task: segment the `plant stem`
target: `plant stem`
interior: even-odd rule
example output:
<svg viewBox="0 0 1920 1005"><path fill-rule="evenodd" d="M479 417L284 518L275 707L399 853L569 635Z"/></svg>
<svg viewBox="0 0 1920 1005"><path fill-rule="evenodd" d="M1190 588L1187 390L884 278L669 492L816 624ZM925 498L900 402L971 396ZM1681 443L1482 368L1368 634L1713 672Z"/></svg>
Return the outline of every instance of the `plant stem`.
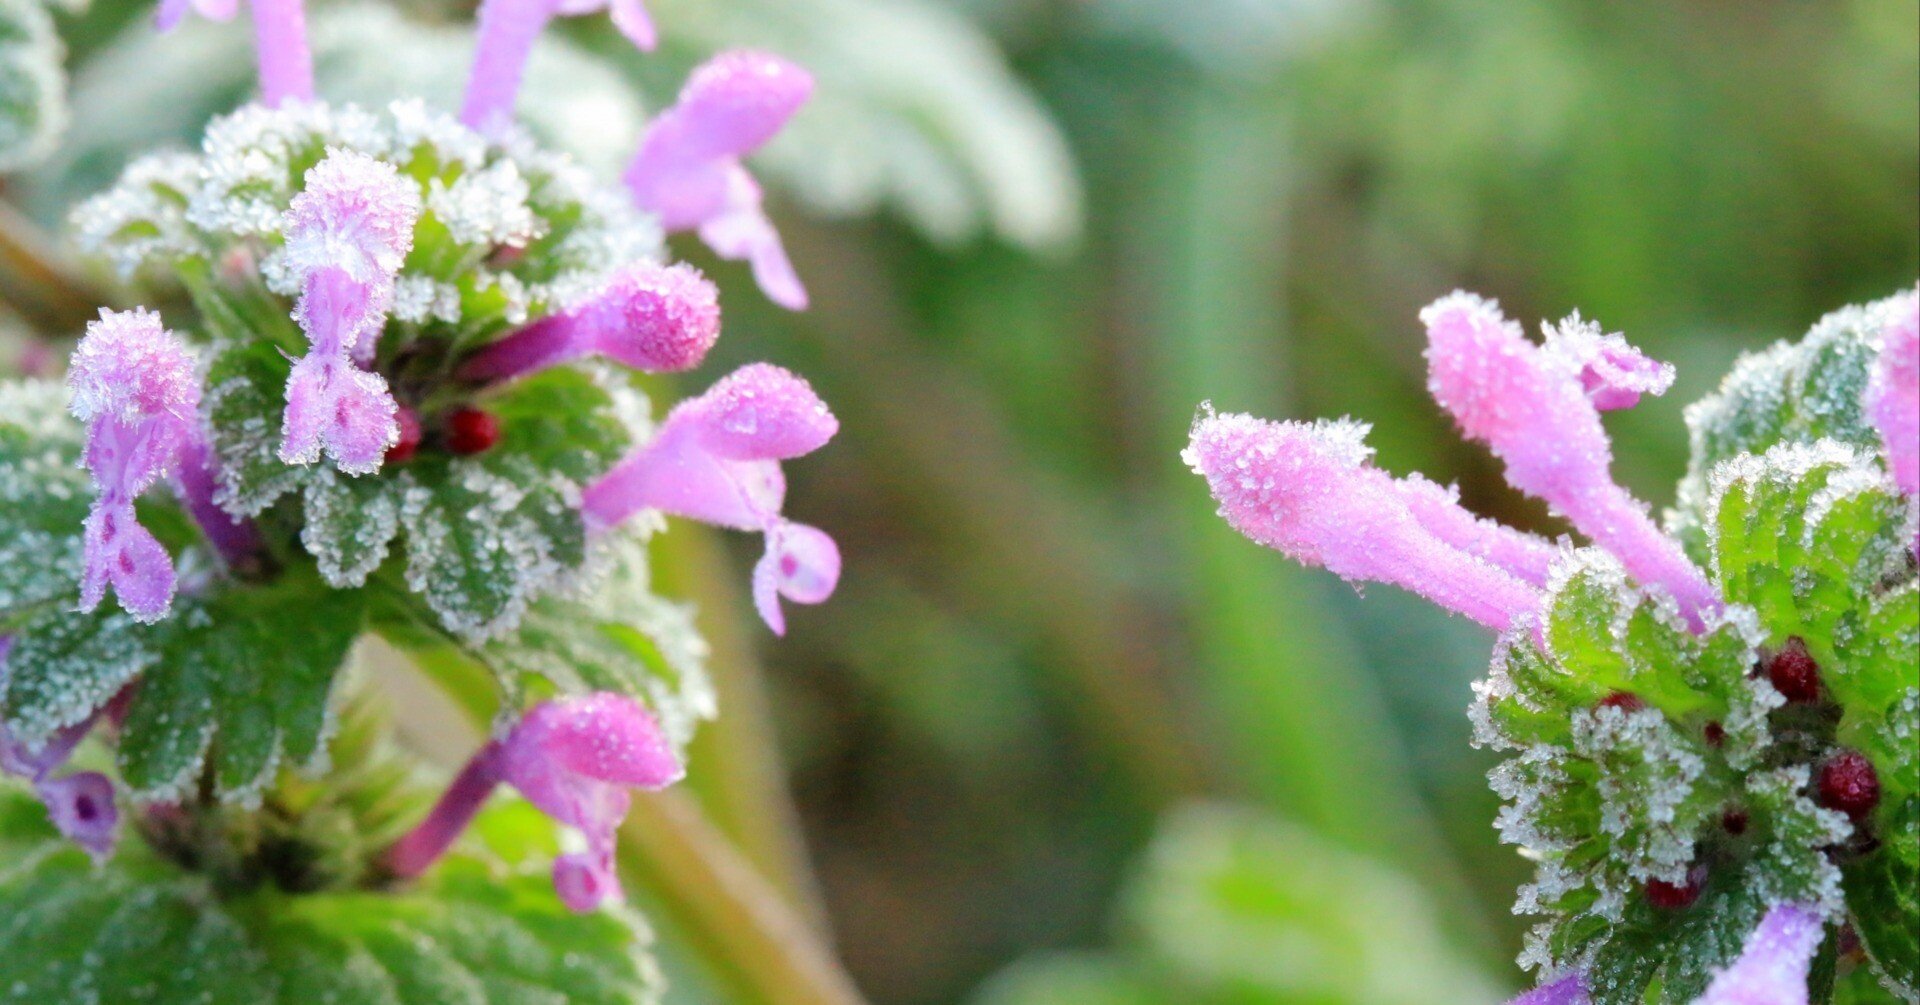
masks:
<svg viewBox="0 0 1920 1005"><path fill-rule="evenodd" d="M56 250L53 241L10 204L0 201L0 298L43 336L74 337L95 314L99 307L113 304L113 300Z"/></svg>

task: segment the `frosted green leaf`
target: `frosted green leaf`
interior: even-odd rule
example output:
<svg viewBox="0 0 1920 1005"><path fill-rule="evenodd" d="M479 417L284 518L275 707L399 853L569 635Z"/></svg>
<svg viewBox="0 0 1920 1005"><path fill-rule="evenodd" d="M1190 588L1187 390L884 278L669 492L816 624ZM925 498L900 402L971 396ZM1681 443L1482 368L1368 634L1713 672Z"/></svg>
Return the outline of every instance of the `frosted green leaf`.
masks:
<svg viewBox="0 0 1920 1005"><path fill-rule="evenodd" d="M311 476L311 467L288 465L279 459L287 375L291 365L279 347L265 340L222 345L214 351L202 407L208 421L213 448L220 462L219 504L230 512L256 516L283 495L301 489Z"/></svg>
<svg viewBox="0 0 1920 1005"><path fill-rule="evenodd" d="M29 799L0 791L0 848L8 849L0 880L0 1004L85 1005L136 1001L160 1005L442 1005L649 1005L659 999L659 977L647 950L651 938L637 918L621 912L571 913L556 899L546 875L501 867L486 848L456 853L415 886L396 892L284 893L269 887L235 895L156 858L141 845L129 845L101 869L34 820ZM485 816L478 831L500 829Z"/></svg>
<svg viewBox="0 0 1920 1005"><path fill-rule="evenodd" d="M395 480L377 477L349 477L329 467L316 467L303 495L305 522L300 534L303 546L315 559L321 576L332 586L344 588L363 586L369 575L383 563L400 526L401 487Z"/></svg>
<svg viewBox="0 0 1920 1005"><path fill-rule="evenodd" d="M1920 993L1920 799L1911 798L1881 814L1885 836L1880 848L1848 865L1844 881L1852 920L1878 975L1910 1000Z"/></svg>
<svg viewBox="0 0 1920 1005"><path fill-rule="evenodd" d="M63 64L65 49L42 0L0 0L0 171L15 170L45 158L58 141L69 119Z"/></svg>
<svg viewBox="0 0 1920 1005"><path fill-rule="evenodd" d="M115 605L105 604L89 614L60 609L45 612L18 630L0 676L7 728L29 745L36 745L56 730L83 721L159 658L150 628L140 624Z"/></svg>
<svg viewBox="0 0 1920 1005"><path fill-rule="evenodd" d="M67 418L65 390L52 382L31 382L0 385L0 570L0 623L29 609L66 598L75 594L82 563L81 532L93 491L89 478L77 464L81 445L79 426Z"/></svg>
<svg viewBox="0 0 1920 1005"><path fill-rule="evenodd" d="M119 744L120 773L134 790L152 797L176 795L199 778L203 765L209 765L216 790L225 798L254 802L280 767L307 767L321 751L332 685L365 621L365 603L360 592L328 589L309 574L288 573L275 583L226 590L184 603L171 619L154 627L161 655L145 677L128 713Z"/></svg>
<svg viewBox="0 0 1920 1005"><path fill-rule="evenodd" d="M1780 343L1739 360L1714 393L1688 407L1686 414L1692 445L1689 469L1680 486L1677 513L1682 529L1695 530L1704 524L1711 494L1710 473L1721 464L1744 454L1759 455L1782 443L1812 444L1827 438L1874 453L1879 449L1879 437L1864 413L1865 388L1886 300L1872 304L1847 307L1825 316L1801 341Z"/></svg>

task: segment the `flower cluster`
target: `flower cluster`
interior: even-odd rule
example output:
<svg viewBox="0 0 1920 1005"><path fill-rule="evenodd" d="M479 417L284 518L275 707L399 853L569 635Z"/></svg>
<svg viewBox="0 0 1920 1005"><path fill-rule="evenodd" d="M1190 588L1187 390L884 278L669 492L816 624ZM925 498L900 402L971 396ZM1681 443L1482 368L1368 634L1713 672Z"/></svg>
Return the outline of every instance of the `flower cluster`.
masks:
<svg viewBox="0 0 1920 1005"><path fill-rule="evenodd" d="M1249 538L1351 580L1396 584L1499 632L1492 668L1473 710L1476 741L1510 753L1491 780L1506 803L1496 827L1539 864L1515 911L1543 916L1520 959L1544 978L1522 1004L1639 1003L1657 977L1665 1003L1826 1002L1840 982L1911 998L1920 988L1911 951L1920 833L1920 594L1915 574L1920 412L1916 399L1920 292L1834 314L1804 340L1741 363L1718 394L1691 409L1695 464L1666 528L1614 481L1602 414L1668 389L1673 371L1576 314L1533 343L1490 302L1459 292L1426 307L1428 389L1467 437L1490 448L1517 489L1543 500L1592 546L1534 536L1474 516L1450 490L1416 476L1397 478L1373 466L1362 423L1273 422L1203 409L1183 458L1208 481L1223 518ZM1822 944L1838 945L1839 966L1816 975L1812 962Z"/></svg>
<svg viewBox="0 0 1920 1005"><path fill-rule="evenodd" d="M407 100L373 111L316 100L300 0L249 0L261 64L261 100L211 124L200 152L148 157L74 214L81 241L139 281L165 310L103 311L81 339L69 369L71 415L86 427L79 457L94 486L90 507L66 529L65 488L46 485L45 594L0 589L0 769L30 779L60 829L97 855L110 849L117 821L113 783L101 772L58 774L77 744L111 710L120 767L152 830L197 798L257 804L281 765L314 766L324 755L330 685L363 629L420 650L456 650L499 675L506 701L499 729L424 822L380 858L389 877L416 877L450 848L496 783L505 782L586 842L553 866L563 901L583 912L618 894L612 846L632 788L657 789L678 780L689 724L712 713L672 609L602 601L662 513L764 535L766 552L751 576L757 609L776 634L787 627L780 599L820 604L835 590L841 556L827 533L785 518L782 462L818 450L838 431L835 417L802 378L769 363L743 367L654 422L636 376L696 369L720 334L719 291L695 268L665 260L662 233L694 229L722 257L746 259L769 297L798 309L806 298L742 158L770 140L809 97L811 77L767 53L726 52L695 72L679 102L652 121L623 187L600 183L565 157L539 148L513 122L514 99L532 41L550 18L610 5L613 21L641 48L652 48L654 29L638 0L582 5L543 0L484 0L468 98L458 118ZM221 20L237 13L233 0L166 0L158 16L163 31L190 10ZM0 414L0 475L11 477L16 458L12 415ZM553 697L518 714L526 683Z"/></svg>

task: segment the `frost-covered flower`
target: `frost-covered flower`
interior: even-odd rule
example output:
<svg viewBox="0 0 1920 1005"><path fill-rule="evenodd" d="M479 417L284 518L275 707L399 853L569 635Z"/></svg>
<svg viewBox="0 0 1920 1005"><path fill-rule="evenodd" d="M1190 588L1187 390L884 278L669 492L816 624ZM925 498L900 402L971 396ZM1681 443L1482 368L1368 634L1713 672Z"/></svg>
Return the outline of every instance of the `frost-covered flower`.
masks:
<svg viewBox="0 0 1920 1005"><path fill-rule="evenodd" d="M773 302L794 310L805 308L808 296L791 264L778 235L763 210L761 187L739 160L771 140L813 92L813 77L798 65L768 53L744 50L723 53L693 71L675 104L651 121L625 177L638 205L658 215L668 231L697 230L703 241L724 258L748 260L760 287Z"/></svg>
<svg viewBox="0 0 1920 1005"><path fill-rule="evenodd" d="M559 15L581 15L608 9L615 27L641 50L650 51L656 46L656 33L643 0L484 0L479 11L478 46L462 112L462 120L476 129L491 132L510 122L524 69L535 42L548 21Z"/></svg>
<svg viewBox="0 0 1920 1005"><path fill-rule="evenodd" d="M1773 906L1746 940L1739 958L1717 975L1695 1005L1806 1005L1809 994L1807 984L1813 957L1823 938L1824 924L1821 913L1804 904L1780 904Z"/></svg>
<svg viewBox="0 0 1920 1005"><path fill-rule="evenodd" d="M582 506L590 526L610 527L648 508L729 528L764 533L766 549L752 576L757 611L777 635L786 629L779 598L810 604L826 601L837 583L841 563L837 547L825 532L783 518L785 481L779 462L809 453L824 445L838 430L837 420L804 380L777 366L755 363L733 372L700 396L677 405L648 444L634 452L585 491Z"/></svg>
<svg viewBox="0 0 1920 1005"><path fill-rule="evenodd" d="M1544 984L1511 1000L1507 1005L1588 1005L1590 999L1583 974L1574 973Z"/></svg>
<svg viewBox="0 0 1920 1005"><path fill-rule="evenodd" d="M117 837L118 814L112 782L99 772L81 772L55 776L90 730L97 715L57 731L36 747L24 744L0 722L0 773L28 779L57 829L99 861L109 855ZM4 681L13 637L0 634L0 682Z"/></svg>
<svg viewBox="0 0 1920 1005"><path fill-rule="evenodd" d="M546 317L483 349L461 367L462 378L479 381L511 378L587 356L603 356L644 372L682 371L698 366L719 335L720 320L716 289L695 268L681 264L663 266L644 261L619 272L600 291L570 309Z"/></svg>
<svg viewBox="0 0 1920 1005"><path fill-rule="evenodd" d="M255 33L262 102L272 107L288 101L311 101L314 97L312 61L304 15L303 0L249 0ZM156 28L162 32L171 31L190 10L213 21L230 21L237 12L240 0L161 0L156 15Z"/></svg>
<svg viewBox="0 0 1920 1005"><path fill-rule="evenodd" d="M356 362L371 359L393 295L395 276L411 246L413 228L422 208L417 186L385 162L353 151L335 151L306 173L306 189L293 199L284 219L286 263L302 289L294 315L310 340L311 352L293 366L288 381L284 433L279 456L288 463L313 463L324 449L344 472L361 474L377 470L388 448L398 441L397 407L381 375L361 369Z"/></svg>
<svg viewBox="0 0 1920 1005"><path fill-rule="evenodd" d="M124 608L142 621L158 620L169 609L176 582L170 555L136 517L133 503L149 486L178 470L182 453L197 435L195 423L200 391L194 356L178 338L164 329L159 315L142 309L117 313L103 309L99 320L90 323L73 356L68 380L73 415L89 425L84 460L98 491L84 529L85 567L81 582L81 606L89 611L100 604L110 583Z"/></svg>
<svg viewBox="0 0 1920 1005"><path fill-rule="evenodd" d="M1511 558L1530 573L1529 545L1508 540L1453 504L1437 486L1399 483L1370 465L1371 450L1365 443L1366 425L1353 422L1271 422L1240 414L1216 415L1208 412L1195 422L1183 459L1208 481L1223 517L1239 532L1306 565L1323 566L1348 580L1394 583L1501 632L1539 606L1540 592L1522 577L1488 559ZM1468 549L1477 548L1488 557L1478 557ZM1417 517L1410 501L1427 516Z"/></svg>
<svg viewBox="0 0 1920 1005"><path fill-rule="evenodd" d="M1597 323L1583 320L1577 312L1558 324L1543 326L1546 352L1562 357L1578 369L1582 387L1597 410L1604 411L1630 408L1637 404L1643 394L1662 395L1670 388L1675 378L1675 368L1670 364L1654 360L1629 343L1619 333L1605 333Z"/></svg>
<svg viewBox="0 0 1920 1005"><path fill-rule="evenodd" d="M1920 495L1920 289L1902 295L1885 304L1886 322L1880 333L1879 353L1868 390L1867 413L1880 434L1886 450L1887 463L1897 485L1909 496Z"/></svg>
<svg viewBox="0 0 1920 1005"><path fill-rule="evenodd" d="M502 738L488 743L471 759L424 822L397 843L386 858L388 868L400 877L417 876L447 851L495 786L504 781L557 822L581 832L587 848L560 856L553 865L554 884L563 901L575 911L588 911L621 893L614 865L616 830L631 806L629 789L659 790L681 779L684 767L652 714L635 700L609 692L547 702L534 707Z"/></svg>
<svg viewBox="0 0 1920 1005"><path fill-rule="evenodd" d="M1560 352L1528 342L1519 326L1505 319L1493 302L1459 291L1425 308L1420 316L1428 331L1429 390L1470 439L1485 443L1504 461L1507 480L1516 487L1551 504L1577 528L1618 557L1641 582L1666 589L1694 623L1719 606L1718 595L1673 539L1661 532L1644 507L1611 478L1611 445L1600 421L1596 397L1616 405L1619 395L1653 386L1622 381L1621 373L1634 371L1646 357L1613 350L1613 363L1595 368L1607 351L1565 351L1566 339L1593 340L1597 329L1559 335Z"/></svg>

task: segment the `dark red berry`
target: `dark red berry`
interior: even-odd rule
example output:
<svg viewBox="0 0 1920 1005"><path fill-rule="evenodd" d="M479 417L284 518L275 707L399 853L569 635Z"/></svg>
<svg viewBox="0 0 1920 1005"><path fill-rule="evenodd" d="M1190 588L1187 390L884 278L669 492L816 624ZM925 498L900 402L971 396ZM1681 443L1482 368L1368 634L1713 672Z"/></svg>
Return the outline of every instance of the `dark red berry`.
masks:
<svg viewBox="0 0 1920 1005"><path fill-rule="evenodd" d="M1766 672L1771 685L1791 702L1812 703L1820 699L1821 683L1818 665L1807 649L1802 639L1796 636L1788 639L1784 646L1767 661Z"/></svg>
<svg viewBox="0 0 1920 1005"><path fill-rule="evenodd" d="M447 418L447 443L450 451L458 455L469 455L481 453L493 447L500 440L501 428L498 418L485 411L472 408L459 408L450 413Z"/></svg>
<svg viewBox="0 0 1920 1005"><path fill-rule="evenodd" d="M1707 743L1716 748L1723 745L1725 738L1725 729L1719 721L1708 721L1703 728L1703 736Z"/></svg>
<svg viewBox="0 0 1920 1005"><path fill-rule="evenodd" d="M1638 696L1626 691L1613 691L1599 702L1600 707L1615 707L1627 712L1633 712L1644 708L1645 704Z"/></svg>
<svg viewBox="0 0 1920 1005"><path fill-rule="evenodd" d="M405 462L414 456L422 439L422 430L417 413L413 409L403 405L398 408L396 419L399 429L399 438L388 450L384 458L387 463L394 464Z"/></svg>
<svg viewBox="0 0 1920 1005"><path fill-rule="evenodd" d="M1853 750L1843 750L1826 761L1820 768L1817 785L1820 805L1845 813L1856 820L1864 817L1877 805L1880 795L1880 786L1874 766L1863 754Z"/></svg>
<svg viewBox="0 0 1920 1005"><path fill-rule="evenodd" d="M1678 910L1689 906L1697 900L1704 887L1706 872L1705 867L1695 866L1689 873L1684 885L1677 885L1658 880L1649 880L1645 885L1645 893L1650 904L1657 908L1668 910Z"/></svg>
<svg viewBox="0 0 1920 1005"><path fill-rule="evenodd" d="M1721 826L1727 834L1737 837L1745 833L1748 828L1750 821L1749 815L1744 810L1736 809L1729 809L1724 811L1721 820Z"/></svg>

